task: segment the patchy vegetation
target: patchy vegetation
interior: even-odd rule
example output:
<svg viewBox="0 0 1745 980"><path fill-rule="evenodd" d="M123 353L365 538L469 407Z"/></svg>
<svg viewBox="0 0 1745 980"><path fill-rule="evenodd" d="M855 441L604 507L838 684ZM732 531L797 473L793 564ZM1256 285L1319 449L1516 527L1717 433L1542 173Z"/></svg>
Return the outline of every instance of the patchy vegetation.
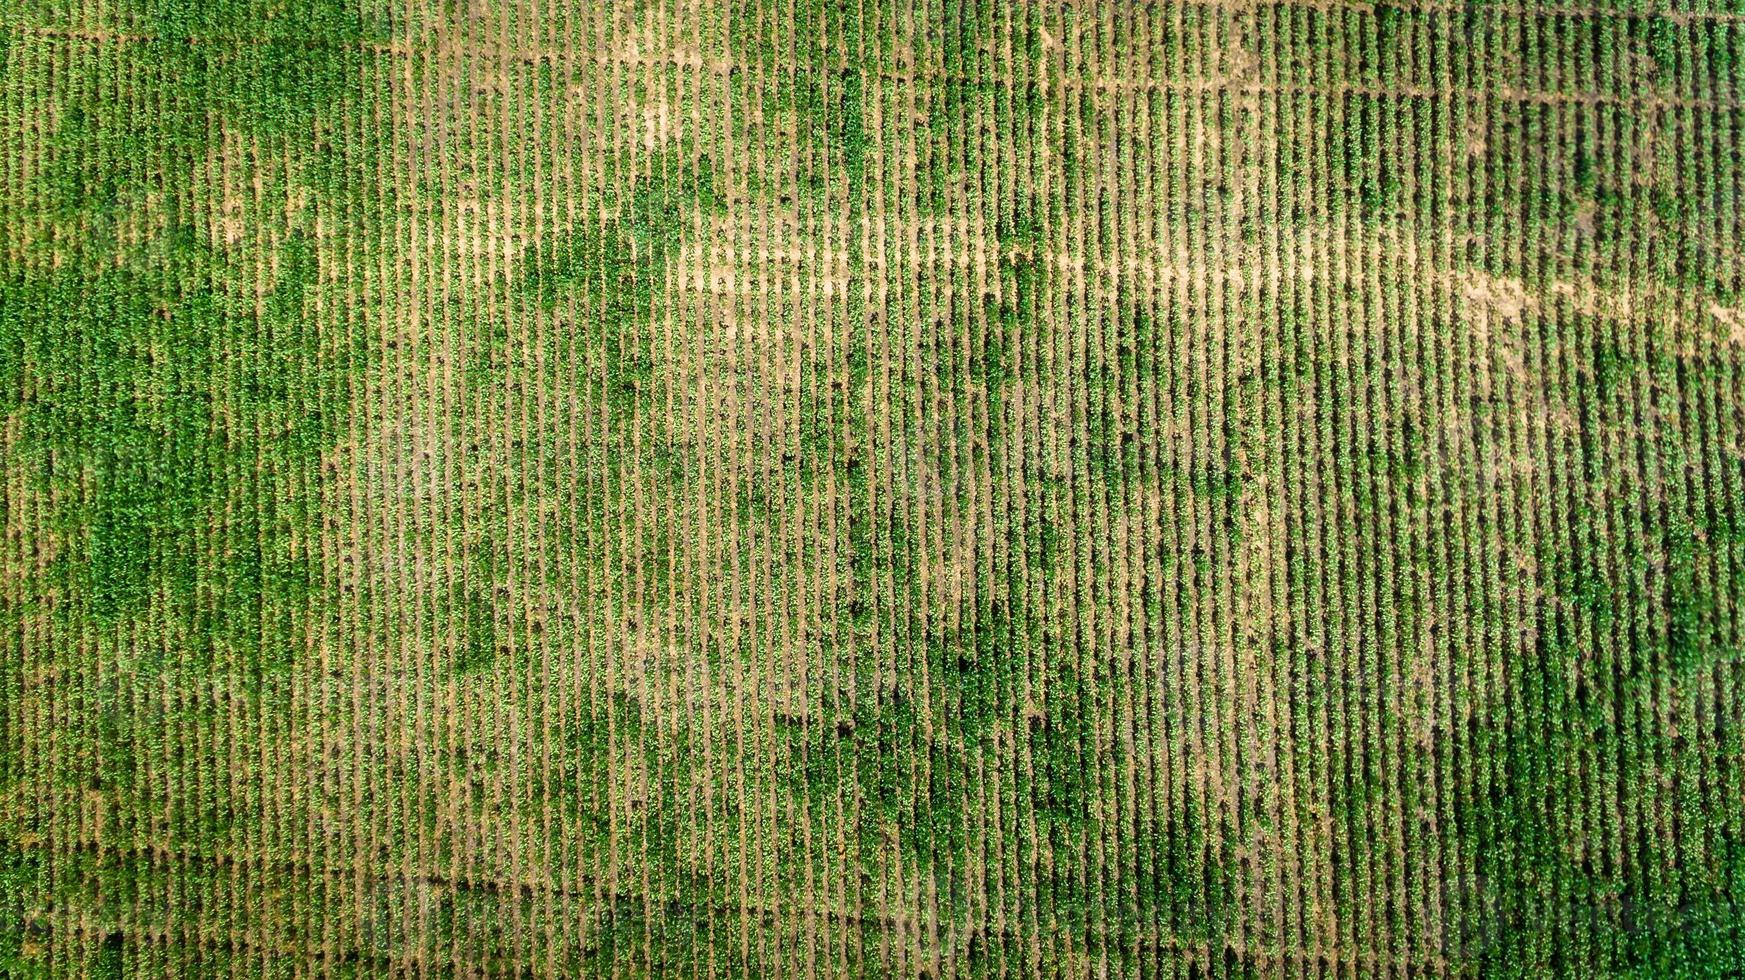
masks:
<svg viewBox="0 0 1745 980"><path fill-rule="evenodd" d="M1078 3L1020 0L574 3L24 1L0 11L0 976L1736 976L1745 962L1745 256L1740 251L1745 12L1718 6Z"/></svg>

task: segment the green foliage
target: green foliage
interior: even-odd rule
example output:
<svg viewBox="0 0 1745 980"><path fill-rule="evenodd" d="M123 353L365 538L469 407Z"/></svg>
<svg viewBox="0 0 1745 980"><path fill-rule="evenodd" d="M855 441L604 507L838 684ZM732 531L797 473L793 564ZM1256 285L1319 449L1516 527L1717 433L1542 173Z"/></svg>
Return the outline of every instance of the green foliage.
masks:
<svg viewBox="0 0 1745 980"><path fill-rule="evenodd" d="M679 149L650 162L646 173L634 181L623 201L601 203L606 219L558 235L554 244L534 249L530 269L516 286L548 309L566 298L575 298L584 314L582 341L599 347L602 354L601 370L612 404L629 407L652 389L657 368L650 324L659 314L657 299L664 287L666 270L677 254L686 228L698 216L721 211L723 204L711 162L706 156L693 163ZM474 375L479 380L487 367L499 370L505 366L501 336L482 353Z"/></svg>
<svg viewBox="0 0 1745 980"><path fill-rule="evenodd" d="M1738 374L1741 25L1724 12L1473 6L769 2L607 5L143 0L79 5L25 0L0 12L0 544L0 975L518 975L1181 975L1736 976L1745 960L1739 608L1745 523Z"/></svg>

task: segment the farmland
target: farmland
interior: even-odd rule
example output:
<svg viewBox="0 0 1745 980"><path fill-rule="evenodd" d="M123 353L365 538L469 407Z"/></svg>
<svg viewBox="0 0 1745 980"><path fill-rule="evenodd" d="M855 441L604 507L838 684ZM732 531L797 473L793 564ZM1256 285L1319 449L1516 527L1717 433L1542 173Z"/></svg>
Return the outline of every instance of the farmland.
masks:
<svg viewBox="0 0 1745 980"><path fill-rule="evenodd" d="M0 977L1004 977L1735 976L1745 973L1745 13L1739 0L1536 3L972 0L10 0L0 18Z"/></svg>

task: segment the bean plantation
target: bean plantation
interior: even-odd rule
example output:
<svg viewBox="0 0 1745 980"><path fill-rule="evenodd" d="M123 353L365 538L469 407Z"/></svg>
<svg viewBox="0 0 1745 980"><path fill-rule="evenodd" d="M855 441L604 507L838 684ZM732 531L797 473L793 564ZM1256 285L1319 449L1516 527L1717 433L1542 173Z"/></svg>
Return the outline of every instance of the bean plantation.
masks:
<svg viewBox="0 0 1745 980"><path fill-rule="evenodd" d="M0 0L0 977L1724 978L1745 972L1745 0L1377 0Z"/></svg>

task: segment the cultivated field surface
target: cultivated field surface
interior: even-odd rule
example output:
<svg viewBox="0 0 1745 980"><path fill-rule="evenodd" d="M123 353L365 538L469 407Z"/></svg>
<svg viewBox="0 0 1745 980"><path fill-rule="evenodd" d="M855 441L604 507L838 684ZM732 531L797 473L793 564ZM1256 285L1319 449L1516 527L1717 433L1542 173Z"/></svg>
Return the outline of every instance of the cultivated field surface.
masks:
<svg viewBox="0 0 1745 980"><path fill-rule="evenodd" d="M0 977L991 977L1741 977L1745 962L1745 0L1448 3L1339 0L0 0Z"/></svg>

